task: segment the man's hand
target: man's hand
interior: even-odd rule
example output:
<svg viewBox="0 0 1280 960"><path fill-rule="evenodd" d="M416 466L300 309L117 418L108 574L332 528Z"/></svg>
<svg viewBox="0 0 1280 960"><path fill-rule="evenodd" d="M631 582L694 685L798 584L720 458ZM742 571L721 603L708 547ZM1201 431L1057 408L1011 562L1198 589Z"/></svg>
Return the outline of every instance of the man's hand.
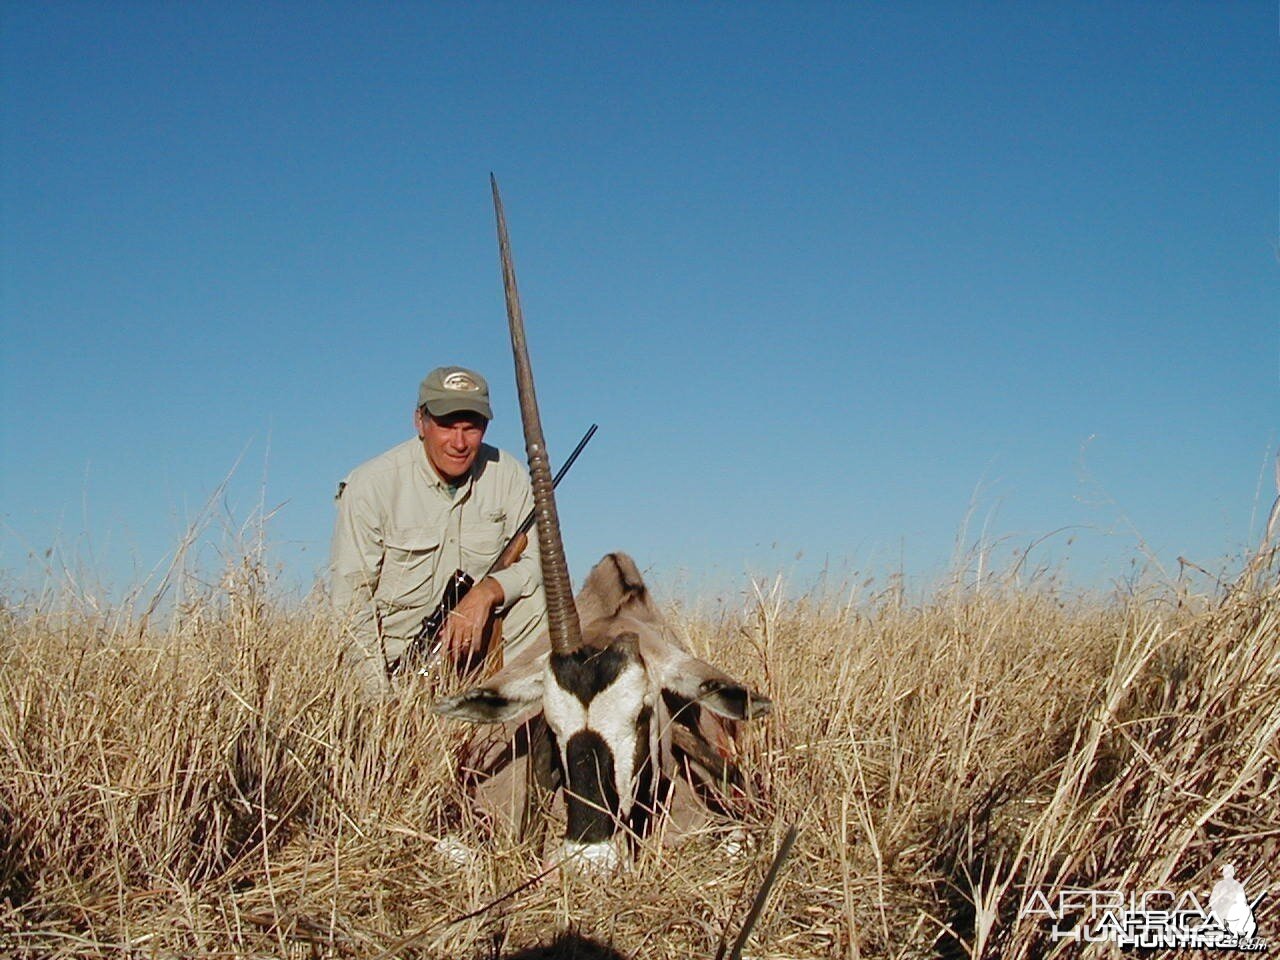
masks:
<svg viewBox="0 0 1280 960"><path fill-rule="evenodd" d="M479 653L485 630L497 607L501 605L505 598L501 585L493 578L485 578L475 585L449 614L441 628L442 645L455 665L463 665L472 657Z"/></svg>

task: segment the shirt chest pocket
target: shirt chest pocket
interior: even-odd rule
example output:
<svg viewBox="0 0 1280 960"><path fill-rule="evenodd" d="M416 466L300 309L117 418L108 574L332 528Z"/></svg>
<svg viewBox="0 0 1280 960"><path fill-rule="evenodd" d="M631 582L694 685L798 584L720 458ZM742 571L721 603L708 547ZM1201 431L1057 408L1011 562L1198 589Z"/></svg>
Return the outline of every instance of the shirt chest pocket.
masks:
<svg viewBox="0 0 1280 960"><path fill-rule="evenodd" d="M473 516L464 515L461 529L463 553L470 559L482 559L486 561L496 557L505 542L504 531L506 516L503 511L482 511Z"/></svg>
<svg viewBox="0 0 1280 960"><path fill-rule="evenodd" d="M425 592L433 576L439 561L441 538L440 532L423 527L404 527L388 530L384 538L384 556L377 594L380 598L401 602L412 601Z"/></svg>

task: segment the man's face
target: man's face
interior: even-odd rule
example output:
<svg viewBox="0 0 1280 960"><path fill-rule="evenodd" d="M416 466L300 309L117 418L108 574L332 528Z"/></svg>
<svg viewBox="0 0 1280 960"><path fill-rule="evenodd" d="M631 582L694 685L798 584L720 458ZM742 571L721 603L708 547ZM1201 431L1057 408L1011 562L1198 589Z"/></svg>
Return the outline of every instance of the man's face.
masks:
<svg viewBox="0 0 1280 960"><path fill-rule="evenodd" d="M467 476L475 461L487 426L487 421L477 413L461 412L441 417L432 416L420 408L415 412L415 424L422 439L428 460L441 478L452 484L457 484Z"/></svg>

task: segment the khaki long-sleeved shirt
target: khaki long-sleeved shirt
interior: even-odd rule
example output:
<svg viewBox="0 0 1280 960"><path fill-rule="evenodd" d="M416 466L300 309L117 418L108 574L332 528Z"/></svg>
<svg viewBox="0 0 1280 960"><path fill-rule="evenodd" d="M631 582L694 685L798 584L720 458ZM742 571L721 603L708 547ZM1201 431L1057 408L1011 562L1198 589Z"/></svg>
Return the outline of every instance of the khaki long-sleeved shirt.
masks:
<svg viewBox="0 0 1280 960"><path fill-rule="evenodd" d="M452 572L461 568L478 581L534 505L527 470L512 455L482 443L469 478L454 489L444 482L430 465L421 441L414 438L355 468L339 488L338 511L331 547L332 601L348 631L347 657L368 691L386 690L386 665L394 662L440 600ZM504 591L504 649L508 657L536 635L544 625L545 607L536 537L531 535L529 545L516 563L492 575Z"/></svg>

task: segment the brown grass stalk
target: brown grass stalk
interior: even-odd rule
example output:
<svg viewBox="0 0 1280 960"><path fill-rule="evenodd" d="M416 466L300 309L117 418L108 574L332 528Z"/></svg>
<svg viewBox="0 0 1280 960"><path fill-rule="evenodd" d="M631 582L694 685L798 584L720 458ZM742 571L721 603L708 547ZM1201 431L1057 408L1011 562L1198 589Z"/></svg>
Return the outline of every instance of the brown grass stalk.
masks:
<svg viewBox="0 0 1280 960"><path fill-rule="evenodd" d="M188 585L170 622L96 604L0 608L0 952L22 957L213 956L517 958L539 956L710 958L762 878L790 822L801 835L751 938L754 958L1040 957L1072 954L1017 911L1030 891L1086 886L1209 888L1227 861L1252 893L1280 878L1280 594L1273 565L1258 560L1220 597L1192 602L1187 593L1069 601L1050 586L985 575L978 590L957 583L912 606L900 588L832 603L813 596L789 600L779 585L753 587L744 610L711 618L672 614L690 646L764 690L777 704L771 720L744 731L742 765L759 788L740 853L734 823L719 823L672 849L646 839L631 866L605 882L538 876L547 864L541 845L488 832L454 782L454 758L467 731L428 713L429 688L416 680L385 706L365 705L338 667L336 635L319 598L287 605L274 601L259 554L232 559L227 574L201 592ZM451 866L434 848L449 833L482 851L470 864ZM1258 931L1280 943L1276 897L1263 900Z"/></svg>

